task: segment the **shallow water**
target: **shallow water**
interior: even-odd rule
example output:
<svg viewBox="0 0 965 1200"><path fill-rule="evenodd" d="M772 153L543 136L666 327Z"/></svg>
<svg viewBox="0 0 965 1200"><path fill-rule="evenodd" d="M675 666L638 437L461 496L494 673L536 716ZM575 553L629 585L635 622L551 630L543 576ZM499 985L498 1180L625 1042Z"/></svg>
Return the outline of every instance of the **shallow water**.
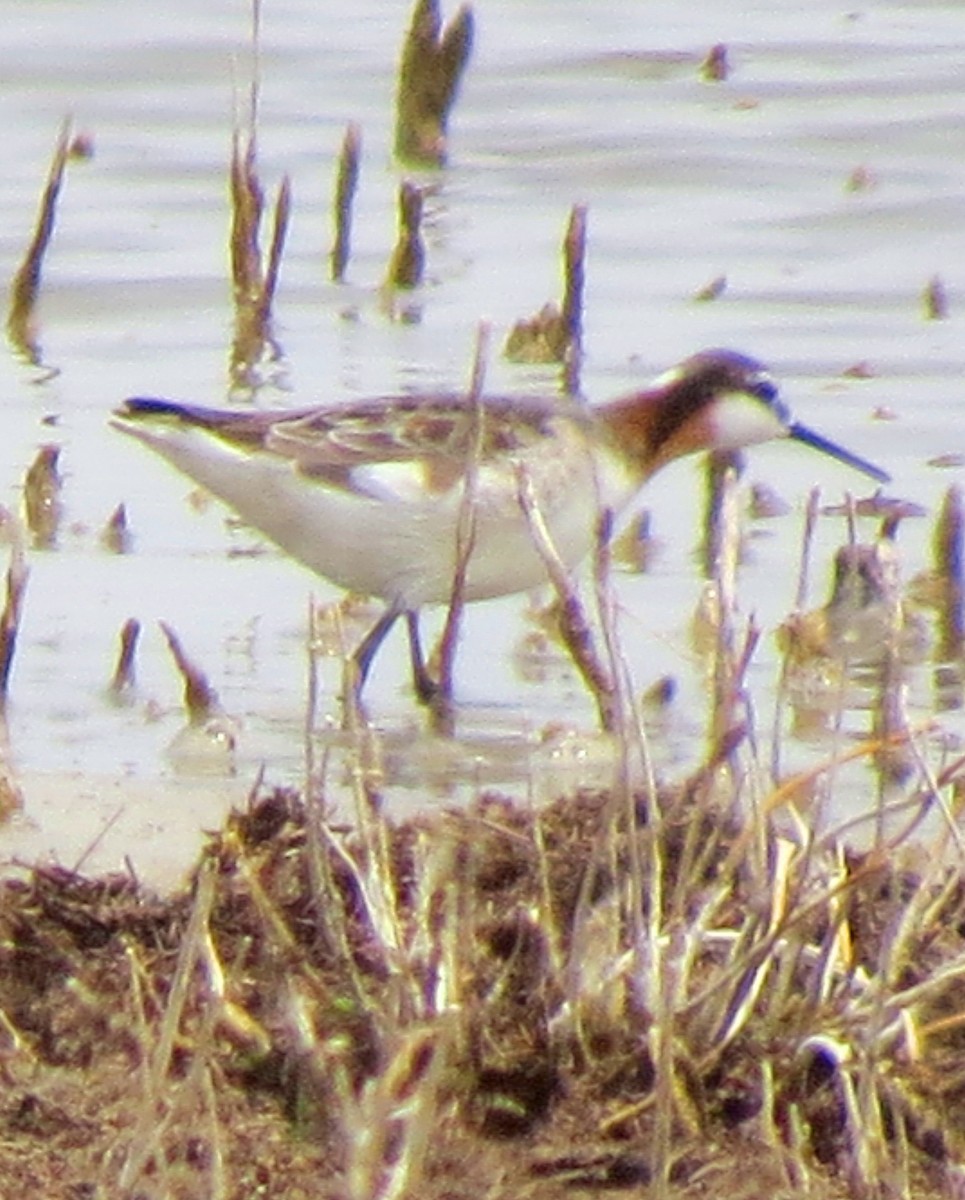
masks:
<svg viewBox="0 0 965 1200"><path fill-rule="evenodd" d="M263 9L259 165L270 190L289 172L296 204L275 312L282 361L265 365L257 403L270 406L466 382L477 321L492 320L497 336L559 294L559 243L571 204L590 205L584 391L593 400L630 388L702 345L734 345L770 363L802 419L890 469L895 493L934 509L962 470L927 467L933 456L965 449L961 281L965 222L965 15L957 3L876 4L846 11L836 4L671 3L477 0L477 50L452 125L451 166L430 180L428 283L408 300L413 319L391 320L379 290L393 238L399 169L391 157L393 72L410 3L360 0L347 12L269 0ZM0 501L16 508L23 473L41 443L61 445L66 516L56 549L34 552L8 716L11 759L26 791L26 813L4 832L0 855L55 854L70 864L104 831L87 865L116 866L125 854L152 877L177 870L226 803L245 796L262 762L273 783L303 778L307 600L337 595L208 508L186 504L189 484L106 427L107 412L128 393L228 402L232 312L227 270L226 172L232 113L250 78L249 13L242 3L128 5L2 0L4 61L0 105L6 150L0 176L0 274L12 278L25 248L56 133L65 114L94 139L94 158L69 165L38 312L44 369L0 354ZM424 735L404 685L404 648L394 642L378 665L370 695L397 805L449 800L486 781L537 792L599 770L598 745L557 731L593 732L593 708L563 663L520 677L525 601L515 598L475 607L468 615L459 666L460 740L442 748ZM701 587L694 556L701 507L698 465L672 467L645 493L661 548L648 574L618 579L622 645L639 689L666 672L678 679L678 698L653 726L656 757L678 771L699 759L705 730L704 678L687 633ZM776 486L791 512L757 526L740 579L741 607L769 631L793 605L804 497L816 482L831 502L863 480L797 447L754 450L747 477ZM178 683L156 620L172 623L240 725L233 766L184 758ZM363 126L363 165L347 284L327 281L335 157L349 119ZM137 697L124 709L103 698L121 623L132 615L144 622ZM770 733L777 651L767 632L750 673L763 739ZM843 521L822 520L814 556L812 604L826 598L832 550L846 538ZM555 374L492 358L491 389L556 389ZM125 557L101 550L97 533L120 500L127 505L136 549ZM927 561L930 522L908 520L899 534L908 574ZM733 75L720 85L701 82L697 66L714 42L728 44ZM920 293L936 273L949 292L949 319L924 321ZM830 754L828 742L785 738L784 762L802 765ZM910 678L909 711L918 720L935 707L926 669ZM849 806L867 806L873 785L860 767L840 784ZM717 302L695 303L694 292L721 274L728 286ZM866 361L872 378L843 378L843 370ZM854 192L845 185L858 168L872 185ZM959 737L961 718L943 714L943 732ZM859 712L846 727L868 728Z"/></svg>

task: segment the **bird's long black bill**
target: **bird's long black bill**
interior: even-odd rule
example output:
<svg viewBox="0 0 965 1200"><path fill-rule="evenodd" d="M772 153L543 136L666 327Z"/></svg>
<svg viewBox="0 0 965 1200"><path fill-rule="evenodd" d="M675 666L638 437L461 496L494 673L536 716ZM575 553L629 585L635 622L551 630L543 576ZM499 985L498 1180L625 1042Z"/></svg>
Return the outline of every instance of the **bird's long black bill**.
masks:
<svg viewBox="0 0 965 1200"><path fill-rule="evenodd" d="M859 471L880 483L889 483L891 478L889 474L867 460L854 454L801 424L795 422L788 427L788 436L821 452Z"/></svg>

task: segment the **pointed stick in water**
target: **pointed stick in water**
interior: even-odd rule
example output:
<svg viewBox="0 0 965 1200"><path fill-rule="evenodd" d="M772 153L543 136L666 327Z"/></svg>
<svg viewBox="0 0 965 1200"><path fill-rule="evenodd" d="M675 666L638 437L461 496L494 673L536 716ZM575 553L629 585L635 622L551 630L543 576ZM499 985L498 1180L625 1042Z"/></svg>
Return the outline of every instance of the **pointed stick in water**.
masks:
<svg viewBox="0 0 965 1200"><path fill-rule="evenodd" d="M37 547L45 549L54 545L63 511L60 497L62 482L58 469L60 447L51 444L42 446L25 475L23 487L24 506L26 523Z"/></svg>
<svg viewBox="0 0 965 1200"><path fill-rule="evenodd" d="M57 204L69 155L71 127L69 120L65 120L61 128L41 201L40 211L31 241L12 283L7 321L7 335L14 348L32 364L40 364L41 352L37 339L35 324L35 307L40 287L43 262L54 230Z"/></svg>
<svg viewBox="0 0 965 1200"><path fill-rule="evenodd" d="M398 239L391 257L387 273L388 286L407 289L414 288L422 281L425 263L425 248L421 232L424 196L421 188L405 180L400 187L398 200L399 216L399 228Z"/></svg>
<svg viewBox="0 0 965 1200"><path fill-rule="evenodd" d="M18 545L14 545L6 578L6 595L4 607L0 616L0 713L4 709L7 701L10 675L19 629L26 586L29 574L22 549Z"/></svg>
<svg viewBox="0 0 965 1200"><path fill-rule="evenodd" d="M335 201L335 240L330 257L331 278L335 282L343 282L349 260L352 219L352 208L358 184L361 149L361 127L352 121L347 127L340 152Z"/></svg>
<svg viewBox="0 0 965 1200"><path fill-rule="evenodd" d="M719 82L727 79L730 71L728 59L728 49L725 43L717 43L708 52L700 66L700 74L702 79L709 82Z"/></svg>
<svg viewBox="0 0 965 1200"><path fill-rule="evenodd" d="M274 212L272 240L269 252L268 263L258 301L258 315L266 340L271 317L271 310L277 288L282 256L291 214L291 183L287 173L283 178L278 191Z"/></svg>
<svg viewBox="0 0 965 1200"><path fill-rule="evenodd" d="M939 320L946 319L949 315L949 307L947 291L944 283L941 277L936 275L929 280L922 293L922 301L925 320Z"/></svg>
<svg viewBox="0 0 965 1200"><path fill-rule="evenodd" d="M819 487L813 487L809 493L806 511L797 588L795 598L795 606L798 611L803 610L807 597L809 586L810 564L811 553L818 515L820 511L820 491Z"/></svg>
<svg viewBox="0 0 965 1200"><path fill-rule="evenodd" d="M443 31L439 0L417 0L401 57L397 90L395 149L397 156L404 161L421 166L443 166L447 157L447 135L449 119L472 48L474 29L473 13L468 5L461 7L450 24Z"/></svg>
<svg viewBox="0 0 965 1200"><path fill-rule="evenodd" d="M101 532L100 537L100 542L103 548L115 554L126 554L131 551L132 539L128 523L126 507L123 502L115 508Z"/></svg>
<svg viewBox="0 0 965 1200"><path fill-rule="evenodd" d="M173 657L184 681L184 702L191 724L196 725L202 724L211 717L221 712L216 691L209 683L203 671L187 657L175 632L168 623L161 621L160 626L164 634Z"/></svg>
<svg viewBox="0 0 965 1200"><path fill-rule="evenodd" d="M466 465L464 488L458 516L456 544L456 564L445 625L440 643L439 690L433 702L433 721L436 731L448 735L452 734L453 676L455 655L464 604L465 583L475 540L476 507L478 475L485 435L484 421L485 415L481 402L490 335L490 325L482 321L478 328L469 394L473 415L473 432Z"/></svg>
<svg viewBox="0 0 965 1200"><path fill-rule="evenodd" d="M140 622L133 618L129 618L122 627L120 637L120 647L116 665L108 690L113 697L119 698L133 689L135 681L135 663L136 651L141 629Z"/></svg>
<svg viewBox="0 0 965 1200"><path fill-rule="evenodd" d="M563 248L564 272L564 294L562 310L562 323L567 345L564 351L565 373L565 390L568 395L578 395L580 391L580 381L582 357L583 303L584 298L587 215L587 206L578 204L572 207Z"/></svg>

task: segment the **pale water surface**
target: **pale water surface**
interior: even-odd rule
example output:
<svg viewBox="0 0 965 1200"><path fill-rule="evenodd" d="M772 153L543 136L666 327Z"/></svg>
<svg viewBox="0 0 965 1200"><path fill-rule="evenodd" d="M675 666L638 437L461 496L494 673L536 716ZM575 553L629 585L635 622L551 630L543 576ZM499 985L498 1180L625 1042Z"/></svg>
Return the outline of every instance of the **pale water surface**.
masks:
<svg viewBox="0 0 965 1200"><path fill-rule="evenodd" d="M379 292L393 238L399 170L390 155L395 65L409 0L264 0L259 161L268 188L290 173L296 205L275 313L283 360L266 366L256 403L270 406L466 382L476 322L491 319L500 343L511 323L559 294L559 241L572 203L590 206L584 390L591 400L623 391L703 345L734 345L770 363L802 419L889 468L894 493L933 510L963 470L928 467L933 456L965 450L965 11L959 3L676 3L639 0L475 0L479 40L452 129L452 160L428 199L429 282L408 302L410 320L392 320ZM0 833L0 856L54 855L71 864L103 832L86 865L117 866L126 853L151 878L172 878L229 802L245 796L262 762L272 783L302 779L307 598L337 594L226 522L221 508L187 504L188 483L107 428L108 411L128 393L228 403L232 313L227 271L226 173L232 114L250 79L249 11L243 2L124 4L111 0L0 0L0 278L11 279L24 251L56 133L65 114L94 139L94 158L70 165L45 274L39 329L45 370L0 353L0 502L16 509L23 472L43 442L61 445L67 515L56 550L34 552L8 716L10 755L28 800L24 814ZM566 665L552 661L544 679L521 678L517 649L528 628L521 598L476 607L468 615L459 673L460 739L441 749L425 736L406 689L402 640L380 659L369 698L384 740L390 797L399 806L457 800L481 782L545 793L597 752L591 740L542 743L546 726L592 733L593 709ZM687 633L701 585L694 557L701 503L697 465L671 468L645 494L661 549L647 575L620 577L621 640L638 688L669 672L680 691L651 734L657 756L671 774L697 762L703 746L705 679ZM791 512L755 527L740 581L741 606L768 630L751 672L764 751L771 727L776 654L770 631L793 605L804 496L818 482L831 502L863 480L796 447L753 451L748 476L777 488ZM172 623L241 726L231 774L220 761L184 762L179 684L155 621ZM348 284L327 282L334 160L348 120L361 123L365 148ZM144 623L137 698L123 709L103 698L121 623L133 615ZM127 504L136 549L123 558L100 549L97 532L120 500ZM555 375L492 358L492 389L555 389ZM825 598L832 550L846 537L842 521L822 520L815 556L812 604ZM907 521L899 536L909 574L927 561L929 521ZM733 70L727 83L702 83L697 65L714 42L727 43ZM949 292L949 319L924 321L920 293L936 273ZM833 742L785 737L785 763L803 765L831 754ZM934 708L928 667L909 676L909 710L920 719ZM854 809L869 805L874 783L861 767L839 783ZM728 288L715 303L694 303L693 293L721 274ZM940 717L946 743L961 733L960 712ZM861 167L872 186L848 191L847 179ZM846 732L867 730L867 713L849 714ZM857 362L871 365L870 379L842 377Z"/></svg>

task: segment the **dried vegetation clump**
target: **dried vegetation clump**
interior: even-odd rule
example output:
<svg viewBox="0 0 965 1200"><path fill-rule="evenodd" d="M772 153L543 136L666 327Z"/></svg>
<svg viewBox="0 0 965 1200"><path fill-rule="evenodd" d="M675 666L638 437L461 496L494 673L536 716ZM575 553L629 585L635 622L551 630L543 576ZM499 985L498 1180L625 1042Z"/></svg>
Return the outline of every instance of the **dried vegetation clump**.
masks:
<svg viewBox="0 0 965 1200"><path fill-rule="evenodd" d="M337 828L289 792L264 795L213 837L189 889L167 900L149 895L126 876L94 880L41 867L5 884L0 912L0 1040L5 1087L0 1107L0 1178L35 1195L55 1196L577 1196L625 1190L670 1196L945 1196L958 1184L964 1118L965 889L936 846L924 872L901 866L894 843L860 854L802 841L716 810L700 777L678 794L582 794L535 812L491 794L470 808L392 825L373 807L354 830Z"/></svg>

